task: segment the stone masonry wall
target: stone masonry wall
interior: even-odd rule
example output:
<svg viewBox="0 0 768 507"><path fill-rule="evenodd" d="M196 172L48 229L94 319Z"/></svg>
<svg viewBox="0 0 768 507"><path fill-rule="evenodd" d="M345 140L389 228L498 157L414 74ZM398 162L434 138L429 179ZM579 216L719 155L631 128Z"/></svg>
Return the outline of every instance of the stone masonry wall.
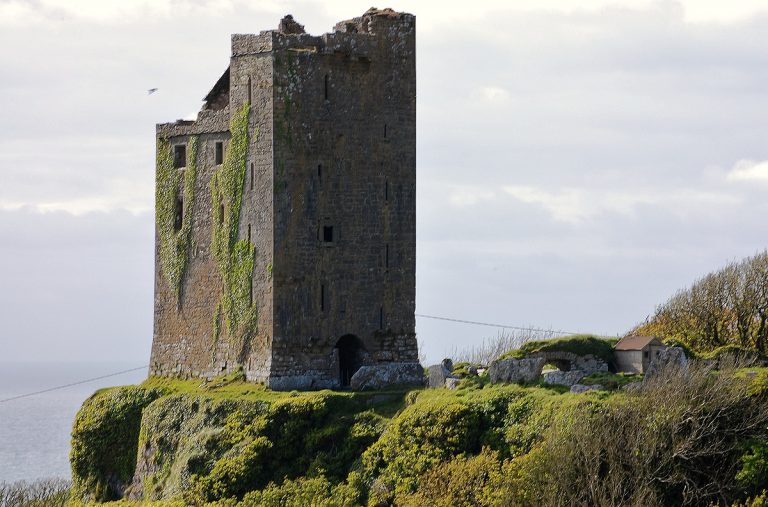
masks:
<svg viewBox="0 0 768 507"><path fill-rule="evenodd" d="M365 363L418 361L414 328L415 292L415 17L379 10L385 14L372 14L337 25L338 32L320 37L281 34L273 43L275 58L275 254L274 277L275 313L271 385L282 387L326 387L339 385L335 343L349 333L361 339L365 349ZM333 242L324 242L324 227L333 227Z"/></svg>
<svg viewBox="0 0 768 507"><path fill-rule="evenodd" d="M415 17L386 10L371 10L361 17L339 23L334 33L316 36L268 31L255 35L233 35L228 97L214 96L216 107L202 109L196 120L157 125L157 137L173 144L188 143L191 135L199 135L198 172L193 206L185 205L184 213L192 213L192 240L179 305L162 272L156 239L155 314L151 375L211 376L243 367L249 380L263 381L275 389L339 386L339 353L334 347L342 336L353 335L361 340L363 364L418 361L415 333L415 222L416 146ZM224 325L217 341L214 335L214 313L224 285L210 250L213 218L210 181L216 169L214 142L229 142L229 119L246 101L250 103L248 152L238 239L250 238L255 247L252 299L258 311L257 332L245 343L227 335ZM333 227L333 241L324 241L324 227Z"/></svg>

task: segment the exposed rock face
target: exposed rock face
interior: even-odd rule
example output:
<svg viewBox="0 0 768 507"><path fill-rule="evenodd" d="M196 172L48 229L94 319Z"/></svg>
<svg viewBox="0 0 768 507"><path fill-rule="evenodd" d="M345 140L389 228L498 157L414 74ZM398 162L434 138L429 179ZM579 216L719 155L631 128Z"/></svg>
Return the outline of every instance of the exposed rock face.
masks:
<svg viewBox="0 0 768 507"><path fill-rule="evenodd" d="M688 360L685 355L684 350L680 347L670 347L666 349L659 351L658 355L652 359L645 374L645 379L648 379L658 374L666 368L677 368L687 372L688 368Z"/></svg>
<svg viewBox="0 0 768 507"><path fill-rule="evenodd" d="M572 386L586 376L585 372L581 370L564 371L556 370L544 373L544 381L546 384L555 385Z"/></svg>
<svg viewBox="0 0 768 507"><path fill-rule="evenodd" d="M448 389L456 389L461 381L461 379L457 378L450 377L450 378L445 379L445 387Z"/></svg>
<svg viewBox="0 0 768 507"><path fill-rule="evenodd" d="M540 377L545 360L543 357L531 357L522 359L510 359L496 360L491 363L489 374L491 383L497 383L506 382L515 383L524 382L529 383L536 382Z"/></svg>
<svg viewBox="0 0 768 507"><path fill-rule="evenodd" d="M451 359L443 359L441 364L430 366L428 369L429 373L428 384L429 388L438 388L446 386L446 381L448 378L452 378L453 365Z"/></svg>
<svg viewBox="0 0 768 507"><path fill-rule="evenodd" d="M608 364L601 359L590 354L581 356L571 352L553 351L543 351L531 354L529 357L541 357L545 360L545 364L550 363L556 365L561 371L581 370L586 376L595 373L608 371Z"/></svg>
<svg viewBox="0 0 768 507"><path fill-rule="evenodd" d="M594 390L598 390L602 388L602 386L598 384L593 385L575 384L571 386L570 391L571 393L580 394L590 391Z"/></svg>
<svg viewBox="0 0 768 507"><path fill-rule="evenodd" d="M351 377L350 386L353 390L376 390L394 386L420 386L424 384L424 374L422 366L418 363L415 362L411 363L387 363L362 367Z"/></svg>

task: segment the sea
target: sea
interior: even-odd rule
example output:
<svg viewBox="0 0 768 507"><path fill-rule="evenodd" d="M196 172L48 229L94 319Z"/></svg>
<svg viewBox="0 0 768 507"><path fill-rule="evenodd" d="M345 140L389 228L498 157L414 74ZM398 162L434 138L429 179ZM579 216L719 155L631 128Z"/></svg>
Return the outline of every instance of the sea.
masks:
<svg viewBox="0 0 768 507"><path fill-rule="evenodd" d="M32 481L50 478L70 479L69 455L71 431L75 415L81 404L100 387L141 383L147 376L146 368L83 383L79 382L143 366L135 363L0 363L0 482ZM12 398L74 383L79 384L20 398Z"/></svg>

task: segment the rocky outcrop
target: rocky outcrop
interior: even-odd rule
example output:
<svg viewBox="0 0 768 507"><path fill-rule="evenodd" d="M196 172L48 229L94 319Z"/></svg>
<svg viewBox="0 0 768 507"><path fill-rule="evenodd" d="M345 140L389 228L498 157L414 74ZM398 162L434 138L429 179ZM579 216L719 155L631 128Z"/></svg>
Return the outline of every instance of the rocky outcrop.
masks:
<svg viewBox="0 0 768 507"><path fill-rule="evenodd" d="M520 359L506 359L496 360L491 363L489 374L491 383L500 383L504 382L515 383L525 382L526 383L532 383L538 381L545 363L545 359L541 357L532 357Z"/></svg>
<svg viewBox="0 0 768 507"><path fill-rule="evenodd" d="M680 347L671 347L659 351L658 355L652 359L645 374L645 379L649 379L657 375L667 368L672 368L687 372L688 368L688 360L685 355L684 350Z"/></svg>
<svg viewBox="0 0 768 507"><path fill-rule="evenodd" d="M350 383L350 387L354 390L376 390L396 386L423 386L424 382L424 374L422 366L418 363L415 362L411 363L386 363L361 367L352 377Z"/></svg>
<svg viewBox="0 0 768 507"><path fill-rule="evenodd" d="M586 376L586 372L579 370L564 371L556 370L545 372L544 375L544 383L551 385L555 385L572 386L578 383L582 378Z"/></svg>
<svg viewBox="0 0 768 507"><path fill-rule="evenodd" d="M433 388L446 387L446 380L450 378L454 378L452 374L453 366L451 359L445 358L440 364L431 366L428 369L428 387Z"/></svg>
<svg viewBox="0 0 768 507"><path fill-rule="evenodd" d="M461 379L457 378L450 377L450 378L445 379L445 387L448 389L456 389L461 381Z"/></svg>

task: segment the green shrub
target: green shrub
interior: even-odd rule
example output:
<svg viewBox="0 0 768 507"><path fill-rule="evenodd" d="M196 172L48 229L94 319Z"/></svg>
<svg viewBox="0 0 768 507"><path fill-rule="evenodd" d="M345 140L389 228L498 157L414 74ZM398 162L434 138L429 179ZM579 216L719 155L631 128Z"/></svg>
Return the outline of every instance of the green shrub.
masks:
<svg viewBox="0 0 768 507"><path fill-rule="evenodd" d="M332 485L325 477L320 476L312 478L301 478L294 480L287 480L280 485L270 484L264 489L260 491L254 491L246 494L241 502L236 505L239 507L304 507L308 506L319 507L349 507L360 505L361 498L359 493L355 488L345 484Z"/></svg>
<svg viewBox="0 0 768 507"><path fill-rule="evenodd" d="M741 458L742 466L736 475L736 479L741 486L752 492L758 492L768 487L768 441L757 441L750 444L747 450Z"/></svg>
<svg viewBox="0 0 768 507"><path fill-rule="evenodd" d="M749 498L742 502L737 502L732 505L732 507L768 507L768 494L765 490L762 493L754 497Z"/></svg>
<svg viewBox="0 0 768 507"><path fill-rule="evenodd" d="M729 344L714 349L708 352L699 354L698 357L704 360L717 361L726 360L737 361L745 363L756 363L762 359L762 357L756 349L748 348L733 344Z"/></svg>
<svg viewBox="0 0 768 507"><path fill-rule="evenodd" d="M610 390L614 390L619 389L633 382L638 382L643 380L643 375L639 374L619 373L615 374L607 372L602 372L598 373L594 373L583 378L579 382L580 384L591 385L601 385Z"/></svg>
<svg viewBox="0 0 768 507"><path fill-rule="evenodd" d="M436 465L425 472L419 479L419 485L416 491L398 495L394 504L404 507L415 507L430 506L437 507L472 506L484 506L491 505L495 484L499 483L502 472L502 464L497 453L484 448L481 453L475 456L467 456L461 455L449 461Z"/></svg>

